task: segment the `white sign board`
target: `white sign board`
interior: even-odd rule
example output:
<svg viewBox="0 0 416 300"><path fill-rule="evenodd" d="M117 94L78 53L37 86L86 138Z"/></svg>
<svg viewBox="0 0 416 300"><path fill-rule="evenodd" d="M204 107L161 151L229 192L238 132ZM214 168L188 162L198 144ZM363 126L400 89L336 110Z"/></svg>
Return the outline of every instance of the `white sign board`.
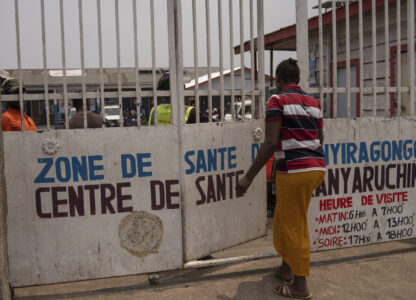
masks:
<svg viewBox="0 0 416 300"><path fill-rule="evenodd" d="M264 135L264 120L253 120L245 122L215 123L184 127L184 154L185 188L184 225L184 256L186 261L207 255L213 252L265 235L266 229L266 178L265 169L257 176L249 190L244 196L236 194L235 187L236 181L242 178L252 163L258 151L260 145L253 138L253 129L260 128Z"/></svg>
<svg viewBox="0 0 416 300"><path fill-rule="evenodd" d="M164 126L142 130L136 127L39 132L7 132L3 133L8 213L8 250L10 269L10 279L12 286L34 285L159 271L182 267L182 234L178 161L177 128Z"/></svg>
<svg viewBox="0 0 416 300"><path fill-rule="evenodd" d="M400 117L385 119L380 118L338 119L324 121L325 133L324 149L327 166L327 171L324 182L315 192L310 205L309 218L311 247L312 251L316 251L370 244L411 238L416 236L416 231L414 227L416 208L416 125L415 118Z"/></svg>
<svg viewBox="0 0 416 300"><path fill-rule="evenodd" d="M263 120L242 123L204 124L184 127L184 152L183 161L185 181L184 207L181 208L179 162L179 144L176 127L168 126L139 128L135 127L39 132L4 132L4 149L8 212L8 247L11 285L15 287L154 272L181 268L185 257L186 261L250 240L265 234L266 209L265 174L261 173L244 197L235 193L235 184L251 164L260 146L254 139L252 132L255 127L263 128Z"/></svg>

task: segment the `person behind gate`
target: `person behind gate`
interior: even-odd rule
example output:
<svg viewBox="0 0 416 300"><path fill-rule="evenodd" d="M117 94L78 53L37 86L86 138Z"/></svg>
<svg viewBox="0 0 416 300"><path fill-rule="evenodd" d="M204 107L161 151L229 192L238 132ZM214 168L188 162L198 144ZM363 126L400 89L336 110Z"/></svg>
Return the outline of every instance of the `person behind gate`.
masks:
<svg viewBox="0 0 416 300"><path fill-rule="evenodd" d="M160 103L157 107L157 111L158 125L169 125L171 122L171 106L169 97L160 97ZM185 124L191 124L196 123L196 117L195 100L191 101L189 98L185 105L185 113L184 118ZM159 80L157 90L168 91L170 90L170 83L169 72L165 72ZM154 106L151 110L149 118L148 125L154 125ZM208 122L208 117L200 113L200 122L203 123Z"/></svg>
<svg viewBox="0 0 416 300"><path fill-rule="evenodd" d="M8 101L8 109L2 114L1 119L1 126L3 131L22 131L21 124L22 124L21 119L20 105L19 101ZM6 94L19 94L19 83L15 78L10 77L9 73L4 70L0 69L0 87L1 93ZM25 131L36 131L37 127L32 119L23 112L23 117L24 127ZM25 89L22 85L22 92L25 93Z"/></svg>
<svg viewBox="0 0 416 300"><path fill-rule="evenodd" d="M245 175L237 184L236 188L237 192L245 193L251 184L254 178L266 163L273 153L277 161L276 174L276 191L277 203L275 208L273 234L273 241L275 249L282 256L282 264L274 269L274 274L283 282L275 288L274 292L282 296L301 298L311 298L305 277L309 276L310 258L310 249L309 232L307 219L308 207L314 190L322 183L325 173L325 162L322 150L323 138L323 122L321 108L318 101L303 91L298 85L300 78L300 72L296 60L290 58L281 62L276 69L276 83L279 93L270 97L266 110L265 139L254 162Z"/></svg>
<svg viewBox="0 0 416 300"><path fill-rule="evenodd" d="M84 119L83 100L81 99L74 99L72 103L76 110L76 114L69 119L69 128L71 129L75 129L84 128ZM103 121L100 115L90 111L90 103L89 99L86 100L87 116L87 128L101 128L104 122ZM107 124L105 124L109 127L111 125Z"/></svg>

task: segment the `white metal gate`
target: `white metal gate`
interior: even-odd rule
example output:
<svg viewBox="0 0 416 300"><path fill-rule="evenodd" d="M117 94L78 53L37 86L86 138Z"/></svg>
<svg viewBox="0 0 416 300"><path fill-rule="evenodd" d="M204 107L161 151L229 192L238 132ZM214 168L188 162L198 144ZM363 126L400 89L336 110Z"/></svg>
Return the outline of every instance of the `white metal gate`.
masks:
<svg viewBox="0 0 416 300"><path fill-rule="evenodd" d="M81 66L79 87L71 76L78 72L66 67L67 50L66 45L64 0L59 5L61 37L62 69L53 72L62 82L58 85L47 67L47 47L45 2L40 0L42 35L44 92L23 93L24 68L21 63L21 53L19 23L19 1L15 0L16 47L18 67L15 73L20 85L20 95L1 95L1 102L17 100L23 108L23 101L45 101L46 124L41 131L2 132L5 186L7 193L7 245L4 249L8 256L11 287L153 272L181 268L185 262L265 234L266 208L266 192L264 174L257 179L246 196L235 195L235 184L252 162L262 138L264 108L263 1L239 1L239 12L233 7L235 1L228 2L230 45L230 72L226 71L223 62L223 23L228 17L223 12L223 1L205 1L207 60L206 75L198 67L197 14L197 1L192 0L193 14L185 17L193 19L194 41L194 88L185 91L183 59L183 1L158 1L166 7L170 90L157 90L157 79L161 77L156 63L155 0L149 0L151 61L151 89L143 89L139 62L137 0L131 1L134 38L134 81L129 85L125 83L126 72L122 65L120 34L120 2L115 0L114 7L117 65L115 82L110 80L110 71L103 67L103 2L98 0L96 6L99 73L85 68L84 24L83 1L78 0L78 12ZM70 129L70 100L82 99L84 112L87 107L87 99L94 99L103 120L108 119L105 109L109 102L119 108L119 128L103 128L89 129L87 114L83 114L84 129ZM239 70L234 65L234 15L238 15L241 46L245 35L244 24L250 23L251 55L250 64L251 70L247 71L245 57L241 56ZM219 65L216 69L220 82L218 90L212 87L213 74L210 33L211 27L210 6L216 5L221 17L217 18L219 33ZM154 108L170 99L171 118L169 126L161 126L157 108L153 111L154 126L143 125L140 118L145 98ZM59 103L59 99L63 99L64 129L54 130L50 103ZM195 97L195 124L185 124L185 97ZM130 99L130 111L136 109L137 117L133 126L123 122L126 97ZM203 74L207 76L208 90L199 90ZM224 76L231 76L230 87L224 87ZM219 110L219 122L214 122L213 116L215 109ZM247 104L251 107L251 114L245 114ZM224 122L228 112L233 121ZM259 38L254 45L255 27ZM60 127L59 122L55 122L55 129ZM241 103L241 116L237 110Z"/></svg>
<svg viewBox="0 0 416 300"><path fill-rule="evenodd" d="M78 2L81 62L79 88L73 89L73 70L67 69L63 0L60 0L61 68L55 71L60 81L47 74L45 2L40 0L41 13L44 92L2 96L0 101L46 101L46 131L2 133L4 172L8 199L1 202L4 216L8 205L7 226L8 245L2 244L2 287L7 287L7 254L9 259L11 286L18 286L147 272L179 268L187 261L264 234L265 207L265 184L261 174L245 198L232 193L237 178L249 166L258 148L258 138L264 114L264 60L263 1L204 1L188 0L162 1L166 11L171 90L157 91L157 80L161 75L156 63L155 6L156 0L149 0L151 68L143 70L139 63L137 2L132 0L134 43L133 80L126 84L127 71L121 60L119 1L113 1L114 7L117 67L115 72L103 67L103 56L102 0L96 2L98 53L99 68L94 71L85 68L84 56L82 0ZM301 87L318 97L325 110L327 135L324 147L328 168L325 183L315 192L309 215L312 251L317 251L414 237L415 144L415 10L414 1L390 0L318 1L319 16L308 20L307 1L296 0L295 47L302 74ZM115 98L119 109L129 96L138 113L145 105L154 106L168 96L171 100L171 125L141 126L139 112L134 127L122 128L71 130L50 130L52 122L49 101L55 103L61 99L65 116L63 127L69 128L69 99L83 99L84 110L87 98L98 99L95 104L103 109L108 99ZM184 80L184 32L189 26L193 29L185 37L192 36L193 60L193 81ZM19 21L19 0L15 0L17 70L15 74L21 84L25 76L21 61ZM195 125L184 124L185 109L184 100L195 97ZM213 63L211 31L214 22L218 29L219 64ZM205 49L201 54L198 27L201 16L205 16ZM250 48L250 55L240 55L240 65L235 67L233 47L238 35L240 54ZM347 118L337 118L337 101L343 101ZM345 87L338 86L338 68L345 68ZM150 85L143 89L140 70L149 73ZM224 70L224 51L229 40L229 70ZM356 95L356 118L351 118L351 94ZM220 109L219 122L211 121L215 109ZM212 21L213 6L222 18ZM250 24L250 37L246 43L245 24ZM351 72L356 69L356 87L351 81ZM206 56L206 68L199 66L201 56ZM251 119L247 120L245 105L250 105ZM286 48L291 35L284 35ZM233 31L237 18L240 27ZM286 34L294 28L282 28ZM315 79L314 83L307 83L310 76ZM345 100L339 99L338 94L345 94ZM315 56L307 52L316 48ZM250 69L246 68L246 60L250 61ZM124 117L120 109L119 121ZM157 125L157 109L154 116ZM248 7L249 17L244 12Z"/></svg>

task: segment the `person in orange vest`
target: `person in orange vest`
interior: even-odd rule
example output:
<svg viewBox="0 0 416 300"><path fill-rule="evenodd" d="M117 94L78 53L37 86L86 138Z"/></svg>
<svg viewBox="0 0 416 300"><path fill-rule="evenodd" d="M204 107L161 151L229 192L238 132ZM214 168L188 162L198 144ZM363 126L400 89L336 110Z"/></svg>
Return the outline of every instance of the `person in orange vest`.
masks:
<svg viewBox="0 0 416 300"><path fill-rule="evenodd" d="M21 131L21 118L20 105L19 101L9 101L7 111L2 114L1 121L1 126L3 131ZM2 94L19 94L19 85L18 81L8 75L10 74L4 70L0 70L0 82L1 90ZM23 113L24 123L24 127L25 131L36 131L37 128L34 122L30 117ZM22 91L25 91L24 87Z"/></svg>

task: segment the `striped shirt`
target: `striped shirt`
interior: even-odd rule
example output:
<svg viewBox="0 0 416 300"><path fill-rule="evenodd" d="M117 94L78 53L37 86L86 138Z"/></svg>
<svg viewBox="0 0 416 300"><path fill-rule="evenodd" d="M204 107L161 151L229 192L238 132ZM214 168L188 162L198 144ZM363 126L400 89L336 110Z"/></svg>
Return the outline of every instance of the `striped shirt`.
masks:
<svg viewBox="0 0 416 300"><path fill-rule="evenodd" d="M277 165L276 172L281 173L292 173L317 170L321 170L325 171L325 162L321 146L318 135L318 128L323 128L323 122L321 108L319 102L311 96L302 91L300 87L295 85L291 85L284 88L280 94L271 96L266 109L266 122L281 122L282 124L280 136L275 155L277 160Z"/></svg>

